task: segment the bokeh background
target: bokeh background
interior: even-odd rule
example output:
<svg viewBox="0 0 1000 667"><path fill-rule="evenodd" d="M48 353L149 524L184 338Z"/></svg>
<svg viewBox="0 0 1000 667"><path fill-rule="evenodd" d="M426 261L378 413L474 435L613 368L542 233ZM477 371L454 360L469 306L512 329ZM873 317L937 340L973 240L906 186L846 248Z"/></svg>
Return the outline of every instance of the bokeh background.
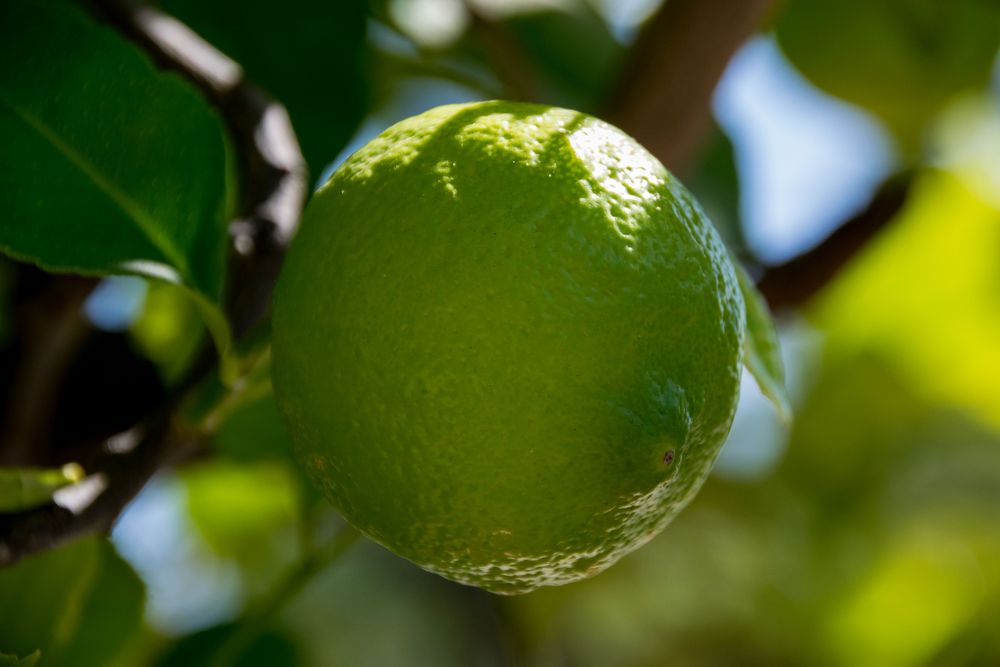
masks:
<svg viewBox="0 0 1000 667"><path fill-rule="evenodd" d="M807 299L775 305L796 419L783 425L752 381L745 381L733 431L704 490L658 538L602 575L575 585L505 599L444 581L366 541L303 581L288 584L309 538L337 530L339 520L290 463L274 402L266 396L234 414L205 455L154 479L121 517L109 540L90 538L0 571L0 652L44 651L40 665L159 666L214 664L257 665L447 666L468 665L620 666L807 665L904 667L1000 664L1000 66L1000 4L992 0L788 0L771 7L757 33L738 49L712 96L713 125L679 174L701 200L734 252L759 276L817 248L887 189L904 194L883 225ZM378 0L360 2L214 3L165 0L162 5L243 65L249 75L287 105L317 184L344 157L393 122L438 104L498 97L529 98L602 114L630 65L630 48L662 6L657 0ZM174 288L133 278L110 278L85 301L93 345L127 346L143 363L142 380L168 387L180 377L205 335L193 306ZM7 261L0 286L9 287L18 268ZM8 337L15 326L9 313L0 319L0 334ZM84 365L74 371L84 383L100 371Z"/></svg>

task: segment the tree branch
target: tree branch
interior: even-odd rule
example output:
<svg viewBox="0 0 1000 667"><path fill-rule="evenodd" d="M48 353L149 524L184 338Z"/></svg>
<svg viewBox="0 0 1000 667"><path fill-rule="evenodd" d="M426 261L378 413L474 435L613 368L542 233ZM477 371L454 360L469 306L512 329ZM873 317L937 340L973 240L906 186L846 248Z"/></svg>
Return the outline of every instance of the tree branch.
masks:
<svg viewBox="0 0 1000 667"><path fill-rule="evenodd" d="M814 248L783 264L766 268L758 282L758 287L768 302L772 310L776 312L801 306L808 301L836 276L843 266L872 240L903 209L912 188L913 172L904 172L886 181L864 210L846 222Z"/></svg>
<svg viewBox="0 0 1000 667"><path fill-rule="evenodd" d="M241 216L230 224L231 245L227 315L238 339L264 318L285 251L298 223L307 193L306 167L285 109L243 78L241 68L174 19L149 6L122 0L93 0L96 13L146 50L161 67L177 71L187 77L217 106L233 140L242 169ZM123 509L157 471L201 449L206 434L184 431L171 415L184 393L213 368L210 356L195 366L167 405L140 425L106 443L96 469L83 485L93 493L74 502L71 510L54 503L19 513L0 515L0 566L13 564L21 558L91 533L109 530Z"/></svg>
<svg viewBox="0 0 1000 667"><path fill-rule="evenodd" d="M683 173L699 152L711 127L711 98L730 58L779 4L778 0L668 0L658 14L647 23L633 48L618 87L605 116L634 137L674 172ZM833 279L840 269L898 213L907 199L913 175L906 172L886 182L864 211L846 222L815 248L784 264L765 268L758 285L773 310L778 311L801 306Z"/></svg>
<svg viewBox="0 0 1000 667"><path fill-rule="evenodd" d="M78 276L57 276L45 281L36 289L31 289L16 305L17 340L18 352L9 390L8 404L0 440L0 465L13 466L27 465L43 456L39 450L49 439L56 399L66 373L75 355L91 330L81 308L97 282L94 278ZM25 267L20 276L22 282L33 282L29 276L42 273L34 267Z"/></svg>
<svg viewBox="0 0 1000 667"><path fill-rule="evenodd" d="M160 468L192 453L200 443L197 438L182 439L165 411L152 419L146 427L138 427L110 441L99 464L100 470L83 481L78 490L83 492L71 508L53 503L19 513L0 514L0 566L10 565L29 555L59 546L70 541L90 534L109 531L114 522L125 507Z"/></svg>
<svg viewBox="0 0 1000 667"><path fill-rule="evenodd" d="M669 0L642 30L625 66L617 90L605 115L613 123L634 137L675 173L682 173L692 158L696 156L711 126L711 96L733 54L755 32L775 3L775 0Z"/></svg>

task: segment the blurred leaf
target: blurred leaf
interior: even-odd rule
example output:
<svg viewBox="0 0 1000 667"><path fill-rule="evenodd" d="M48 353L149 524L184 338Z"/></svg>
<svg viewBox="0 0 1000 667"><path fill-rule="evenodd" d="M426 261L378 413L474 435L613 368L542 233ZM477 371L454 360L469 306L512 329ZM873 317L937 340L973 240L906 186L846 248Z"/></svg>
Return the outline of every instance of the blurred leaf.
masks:
<svg viewBox="0 0 1000 667"><path fill-rule="evenodd" d="M0 638L0 646L21 656L39 649L47 655L57 652L73 637L82 620L87 597L93 589L99 571L100 549L97 539L88 539L25 559L13 567L0 571Z"/></svg>
<svg viewBox="0 0 1000 667"><path fill-rule="evenodd" d="M695 196L718 231L731 252L738 257L742 257L746 252L746 243L741 222L740 209L740 183L733 144L720 127L716 126L701 155L700 162L683 179L684 183Z"/></svg>
<svg viewBox="0 0 1000 667"><path fill-rule="evenodd" d="M471 665L516 665L521 663L503 654L501 645L476 643L485 639L502 643L504 638L491 636L504 621L498 618L493 596L472 588L455 584L424 571L373 543L366 541L356 545L322 573L289 604L281 618L303 645L308 645L315 664L360 667L465 667Z"/></svg>
<svg viewBox="0 0 1000 667"><path fill-rule="evenodd" d="M988 83L1000 40L1000 3L987 0L790 0L778 18L777 35L780 46L795 66L817 86L841 98L870 109L887 122L910 152L918 151L924 126L956 93L972 88L983 88Z"/></svg>
<svg viewBox="0 0 1000 667"><path fill-rule="evenodd" d="M883 494L886 480L891 477L915 434L926 427L924 416L927 408L885 361L871 354L845 357L828 357L812 389L797 408L786 456L779 470L780 475L794 492L808 502L812 510L828 524L858 516Z"/></svg>
<svg viewBox="0 0 1000 667"><path fill-rule="evenodd" d="M252 634L246 640L246 632L254 632L252 628L241 625L237 622L208 629L181 639L175 644L155 663L155 667L295 667L303 664L298 648L289 638L272 630L258 635Z"/></svg>
<svg viewBox="0 0 1000 667"><path fill-rule="evenodd" d="M810 596L809 545L795 504L767 493L763 487L721 483L714 478L662 534L600 576L569 586L543 589L505 601L528 635L527 640L543 658L537 662L594 667L612 664L642 665L786 665L823 664L821 660L804 652L812 618L794 603Z"/></svg>
<svg viewBox="0 0 1000 667"><path fill-rule="evenodd" d="M204 334L195 304L183 290L174 285L153 281L148 286L144 306L139 316L130 326L129 333L143 354L157 366L164 381L169 385L179 380L199 350Z"/></svg>
<svg viewBox="0 0 1000 667"><path fill-rule="evenodd" d="M291 448L273 394L268 394L236 411L217 433L213 441L216 450L225 457L234 461L248 462L272 459L291 461Z"/></svg>
<svg viewBox="0 0 1000 667"><path fill-rule="evenodd" d="M902 536L834 610L826 633L832 654L841 665L875 664L885 667L908 667L928 664L938 650L969 621L984 596L981 578L974 555L950 527L923 527L915 534Z"/></svg>
<svg viewBox="0 0 1000 667"><path fill-rule="evenodd" d="M135 640L142 625L145 596L144 585L132 568L119 556L109 541L102 539L99 543L99 571L90 592L82 606L79 625L71 641L56 654L46 657L43 665L54 667L61 665L68 667L108 667Z"/></svg>
<svg viewBox="0 0 1000 667"><path fill-rule="evenodd" d="M357 1L289 0L276 4L270 0L248 0L239 3L207 2L203 0L161 0L162 6L243 67L249 79L271 93L287 108L313 178L317 178L325 166L334 160L355 131L366 109L366 87L364 67L365 23L365 3Z"/></svg>
<svg viewBox="0 0 1000 667"><path fill-rule="evenodd" d="M202 98L176 75L158 72L144 55L109 28L98 25L74 5L61 1L6 0L0 8L0 75L0 142L4 147L0 170L7 222L0 229L0 247L18 259L36 262L47 270L89 274L134 273L177 282L191 289L222 349L228 344L228 329L218 307L223 287L228 197L226 183L227 155L221 123Z"/></svg>
<svg viewBox="0 0 1000 667"><path fill-rule="evenodd" d="M744 363L757 382L763 394L769 398L784 421L790 422L792 414L791 405L785 385L785 373L776 328L764 299L738 261L733 261L746 309L746 322Z"/></svg>
<svg viewBox="0 0 1000 667"><path fill-rule="evenodd" d="M236 561L251 578L247 585L260 591L267 587L268 579L278 576L279 572L296 558L300 548L299 540L302 518L301 492L300 481L288 465L280 461L268 461L251 464L238 464L217 460L186 469L182 475L190 517L201 538L219 556Z"/></svg>
<svg viewBox="0 0 1000 667"><path fill-rule="evenodd" d="M580 3L568 9L549 9L513 14L507 18L506 25L542 80L543 89L538 92L539 101L587 111L596 111L603 103L613 84L624 57L625 49L613 36L603 19L588 4Z"/></svg>
<svg viewBox="0 0 1000 667"><path fill-rule="evenodd" d="M324 503L319 489L307 476L303 468L294 459L291 445L273 394L269 393L239 407L230 415L215 434L212 441L213 450L228 461L243 463L255 463L274 462L294 475L304 506L308 507L318 502Z"/></svg>
<svg viewBox="0 0 1000 667"><path fill-rule="evenodd" d="M24 654L39 648L44 655L42 664L54 667L106 667L122 651L142 622L144 589L139 579L106 539L91 538L31 557L12 568L0 571L0 646Z"/></svg>
<svg viewBox="0 0 1000 667"><path fill-rule="evenodd" d="M56 490L80 481L85 474L78 464L68 464L58 469L17 468L0 468L0 512L18 511L50 502Z"/></svg>
<svg viewBox="0 0 1000 667"><path fill-rule="evenodd" d="M41 652L37 649L35 652L20 659L16 656L0 653L0 667L34 667L41 656Z"/></svg>
<svg viewBox="0 0 1000 667"><path fill-rule="evenodd" d="M831 355L854 355L860 350L874 351L891 362L913 388L930 399L963 409L1000 429L1000 392L996 391L1000 365L1000 209L985 201L954 174L930 171L918 179L910 201L897 220L831 286L816 305L816 321L831 335Z"/></svg>

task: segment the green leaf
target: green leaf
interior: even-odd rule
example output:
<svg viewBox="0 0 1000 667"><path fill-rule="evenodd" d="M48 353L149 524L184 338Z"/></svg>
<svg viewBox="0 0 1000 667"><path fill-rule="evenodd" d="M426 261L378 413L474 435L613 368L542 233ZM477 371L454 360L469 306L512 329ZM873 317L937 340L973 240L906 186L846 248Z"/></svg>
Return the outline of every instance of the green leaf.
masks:
<svg viewBox="0 0 1000 667"><path fill-rule="evenodd" d="M605 22L588 3L578 3L569 8L548 9L514 14L507 19L507 26L540 75L542 90L536 92L542 101L587 111L597 111L613 85L626 51L613 36Z"/></svg>
<svg viewBox="0 0 1000 667"><path fill-rule="evenodd" d="M817 86L848 101L870 109L887 123L907 150L919 150L925 125L957 93L987 86L1000 42L1000 4L986 0L801 0L789 0L776 25L779 44L792 63Z"/></svg>
<svg viewBox="0 0 1000 667"><path fill-rule="evenodd" d="M112 664L138 636L143 620L143 612L145 601L145 591L143 583L127 562L122 559L108 540L101 540L98 547L99 571L90 592L82 606L80 622L72 639L55 654L45 660L45 667L105 667Z"/></svg>
<svg viewBox="0 0 1000 667"><path fill-rule="evenodd" d="M147 359L155 363L166 385L172 385L179 381L201 348L206 331L199 320L199 314L195 305L178 286L160 282L151 282L148 286L142 312L129 328L129 337Z"/></svg>
<svg viewBox="0 0 1000 667"><path fill-rule="evenodd" d="M300 482L289 465L279 461L242 465L217 460L184 470L183 477L188 512L194 526L205 543L219 556L236 561L245 569L257 573L251 583L256 586L262 585L261 576L279 571L297 557L297 538L302 518Z"/></svg>
<svg viewBox="0 0 1000 667"><path fill-rule="evenodd" d="M290 639L274 631L267 631L257 636L249 626L234 623L215 627L184 637L171 647L156 663L156 667L210 667L226 665L230 667L273 667L278 665L293 667L302 663L298 648Z"/></svg>
<svg viewBox="0 0 1000 667"><path fill-rule="evenodd" d="M162 0L163 8L183 21L208 41L240 64L249 79L271 93L287 108L304 154L315 178L339 154L355 131L367 107L364 64L365 32L365 2L331 2L327 0L285 0L277 5L271 0L247 0L238 3L208 2L201 0Z"/></svg>
<svg viewBox="0 0 1000 667"><path fill-rule="evenodd" d="M34 667L38 661L41 655L41 651L37 650L35 652L23 658L18 658L14 655L4 654L0 653L0 667Z"/></svg>
<svg viewBox="0 0 1000 667"><path fill-rule="evenodd" d="M746 326L744 363L757 382L763 394L769 398L784 421L790 421L792 413L790 402L785 385L784 369L776 329L765 301L744 269L734 260L735 267L746 309Z"/></svg>
<svg viewBox="0 0 1000 667"><path fill-rule="evenodd" d="M110 664L136 636L143 619L144 587L136 574L106 539L92 538L23 560L13 568L0 571L0 647L23 654L39 648L44 653L43 664L47 667L103 667Z"/></svg>
<svg viewBox="0 0 1000 667"><path fill-rule="evenodd" d="M99 539L88 539L23 560L14 567L0 570L0 646L17 654L26 654L39 648L47 655L58 650L73 637L82 620L87 596L93 591L99 568Z"/></svg>
<svg viewBox="0 0 1000 667"><path fill-rule="evenodd" d="M7 0L0 5L0 120L0 189L5 193L4 224L0 226L0 250L51 271L96 275L132 273L180 283L192 293L222 349L228 346L228 330L219 308L223 287L229 194L227 190L227 152L222 125L204 99L176 75L157 71L147 57L111 29L97 24L74 5L63 1Z"/></svg>
<svg viewBox="0 0 1000 667"><path fill-rule="evenodd" d="M50 501L57 490L81 480L84 475L82 468L75 464L67 464L61 468L55 469L23 468L0 468L0 512L17 511L44 504Z"/></svg>

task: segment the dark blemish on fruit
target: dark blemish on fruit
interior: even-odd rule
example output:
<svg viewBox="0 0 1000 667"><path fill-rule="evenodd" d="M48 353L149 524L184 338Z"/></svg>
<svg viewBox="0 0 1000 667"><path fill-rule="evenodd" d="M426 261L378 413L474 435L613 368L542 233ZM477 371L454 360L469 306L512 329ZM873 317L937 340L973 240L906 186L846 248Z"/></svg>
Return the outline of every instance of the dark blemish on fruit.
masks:
<svg viewBox="0 0 1000 667"><path fill-rule="evenodd" d="M669 450L665 452L662 460L664 465L668 466L674 461L675 455L674 450Z"/></svg>

